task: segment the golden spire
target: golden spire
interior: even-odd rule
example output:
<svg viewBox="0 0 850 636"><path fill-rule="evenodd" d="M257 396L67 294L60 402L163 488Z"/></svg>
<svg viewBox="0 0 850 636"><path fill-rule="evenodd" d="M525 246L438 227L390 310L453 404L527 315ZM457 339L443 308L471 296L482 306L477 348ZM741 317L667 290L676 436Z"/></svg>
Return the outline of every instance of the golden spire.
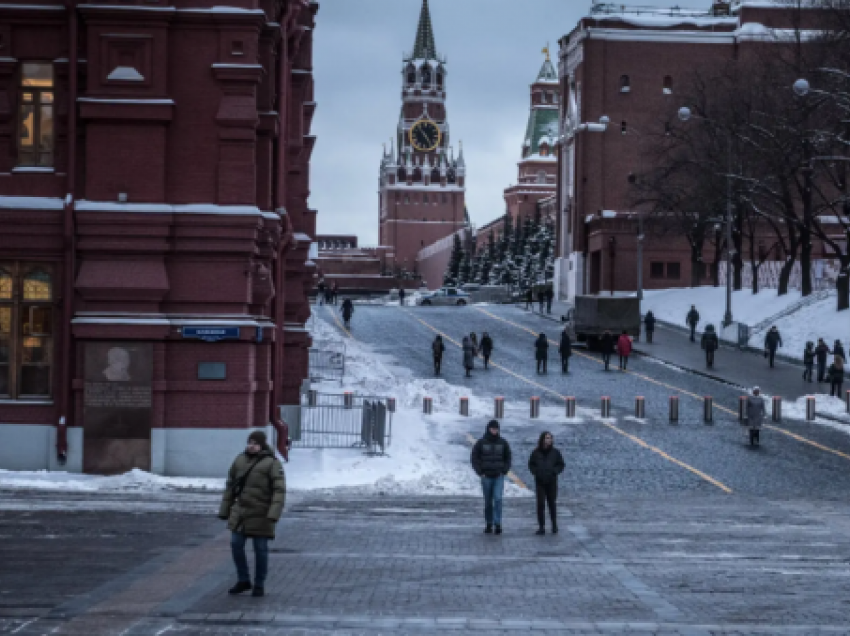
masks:
<svg viewBox="0 0 850 636"><path fill-rule="evenodd" d="M546 55L546 61L551 61L550 54L550 47L548 41L546 47L543 48L541 52Z"/></svg>

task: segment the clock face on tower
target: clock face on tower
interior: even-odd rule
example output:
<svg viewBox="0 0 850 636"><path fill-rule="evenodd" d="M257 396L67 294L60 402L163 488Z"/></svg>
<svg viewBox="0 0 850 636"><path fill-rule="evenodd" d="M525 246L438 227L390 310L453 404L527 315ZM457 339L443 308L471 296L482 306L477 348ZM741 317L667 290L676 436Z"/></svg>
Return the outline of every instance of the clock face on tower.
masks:
<svg viewBox="0 0 850 636"><path fill-rule="evenodd" d="M441 133L438 126L432 121L425 119L417 122L413 125L409 133L411 145L417 150L423 152L429 152L434 150L440 145L441 139Z"/></svg>

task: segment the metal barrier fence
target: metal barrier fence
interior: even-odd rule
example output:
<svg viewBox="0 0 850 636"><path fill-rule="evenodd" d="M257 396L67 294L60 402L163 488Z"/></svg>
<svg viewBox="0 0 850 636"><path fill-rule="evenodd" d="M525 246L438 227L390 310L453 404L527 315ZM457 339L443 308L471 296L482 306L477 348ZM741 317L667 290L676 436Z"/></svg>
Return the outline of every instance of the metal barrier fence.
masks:
<svg viewBox="0 0 850 636"><path fill-rule="evenodd" d="M310 348L309 353L309 371L310 379L315 381L328 380L337 380L342 382L345 371L345 344L341 342L338 346L327 348Z"/></svg>
<svg viewBox="0 0 850 636"><path fill-rule="evenodd" d="M392 442L392 415L394 408L386 398L348 394L337 395L310 393L300 405L280 406L280 417L288 424L293 448L362 448L369 454L384 454Z"/></svg>

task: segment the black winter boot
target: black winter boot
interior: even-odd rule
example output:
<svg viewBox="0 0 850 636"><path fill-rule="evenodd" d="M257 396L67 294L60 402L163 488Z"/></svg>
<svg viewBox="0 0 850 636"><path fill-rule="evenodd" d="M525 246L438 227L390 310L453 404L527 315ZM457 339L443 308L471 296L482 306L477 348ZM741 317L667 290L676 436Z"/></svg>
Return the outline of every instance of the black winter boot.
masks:
<svg viewBox="0 0 850 636"><path fill-rule="evenodd" d="M552 534L558 534L558 527L556 523L553 523L552 526Z"/></svg>
<svg viewBox="0 0 850 636"><path fill-rule="evenodd" d="M492 534L493 530L492 526L491 524L487 524L484 531L485 534Z"/></svg>
<svg viewBox="0 0 850 636"><path fill-rule="evenodd" d="M262 587L254 587L252 593L252 597L263 597L264 595L264 588Z"/></svg>
<svg viewBox="0 0 850 636"><path fill-rule="evenodd" d="M541 526L535 534L538 535L545 535L545 529L542 527Z"/></svg>
<svg viewBox="0 0 850 636"><path fill-rule="evenodd" d="M227 592L231 595L236 595L252 589L252 586L250 582L236 582L238 583Z"/></svg>
<svg viewBox="0 0 850 636"><path fill-rule="evenodd" d="M502 526L500 525L495 525L495 534L497 535L501 535L502 533Z"/></svg>

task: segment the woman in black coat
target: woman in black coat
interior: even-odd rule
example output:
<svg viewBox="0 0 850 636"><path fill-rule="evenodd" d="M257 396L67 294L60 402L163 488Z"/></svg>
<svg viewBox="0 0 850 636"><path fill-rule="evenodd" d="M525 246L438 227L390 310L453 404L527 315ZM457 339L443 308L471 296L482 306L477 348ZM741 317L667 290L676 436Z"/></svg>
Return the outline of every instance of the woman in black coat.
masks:
<svg viewBox="0 0 850 636"><path fill-rule="evenodd" d="M568 373L569 369L569 359L572 354L572 345L567 328L562 333L559 348L562 365L562 373Z"/></svg>
<svg viewBox="0 0 850 636"><path fill-rule="evenodd" d="M530 456L528 467L535 480L535 487L539 528L536 534L545 535L545 508L548 503L553 535L558 532L557 523L556 503L558 486L558 476L565 470L565 463L559 450L554 447L553 435L547 430L540 435L537 447Z"/></svg>
<svg viewBox="0 0 850 636"><path fill-rule="evenodd" d="M489 360L493 350L493 341L488 332L484 332L480 344L480 350L484 360L484 368L488 370Z"/></svg>
<svg viewBox="0 0 850 636"><path fill-rule="evenodd" d="M644 319L646 337L647 343L652 344L656 320L652 311L648 311Z"/></svg>
<svg viewBox="0 0 850 636"><path fill-rule="evenodd" d="M547 372L548 344L548 340L544 334L540 334L535 342L535 346L537 367L537 373L541 374L541 366L544 374Z"/></svg>

